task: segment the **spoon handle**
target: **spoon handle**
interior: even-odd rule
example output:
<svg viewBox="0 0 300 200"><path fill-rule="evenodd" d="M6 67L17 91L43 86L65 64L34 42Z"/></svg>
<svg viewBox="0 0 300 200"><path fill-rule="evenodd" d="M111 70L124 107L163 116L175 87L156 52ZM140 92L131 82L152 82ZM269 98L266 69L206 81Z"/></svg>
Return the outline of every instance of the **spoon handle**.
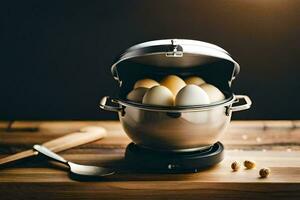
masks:
<svg viewBox="0 0 300 200"><path fill-rule="evenodd" d="M64 164L66 164L69 162L64 159L64 158L53 152L47 148L41 145L34 145L33 148L37 151L45 156L46 156L53 159L54 160Z"/></svg>

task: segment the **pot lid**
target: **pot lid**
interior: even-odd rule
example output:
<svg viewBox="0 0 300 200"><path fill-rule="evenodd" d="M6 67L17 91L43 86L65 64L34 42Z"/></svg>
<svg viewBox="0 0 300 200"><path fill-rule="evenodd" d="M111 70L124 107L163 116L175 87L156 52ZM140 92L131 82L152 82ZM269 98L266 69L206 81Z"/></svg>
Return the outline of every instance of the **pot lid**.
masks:
<svg viewBox="0 0 300 200"><path fill-rule="evenodd" d="M128 62L137 64L144 68L149 66L161 69L179 69L181 70L195 68L201 68L202 66L206 66L212 63L221 63L231 75L228 81L232 81L240 71L240 66L230 55L226 50L216 45L200 41L184 39L166 39L162 40L157 40L141 43L128 48L117 60L112 66L111 70L114 77L117 80L121 83L120 72L130 71Z"/></svg>

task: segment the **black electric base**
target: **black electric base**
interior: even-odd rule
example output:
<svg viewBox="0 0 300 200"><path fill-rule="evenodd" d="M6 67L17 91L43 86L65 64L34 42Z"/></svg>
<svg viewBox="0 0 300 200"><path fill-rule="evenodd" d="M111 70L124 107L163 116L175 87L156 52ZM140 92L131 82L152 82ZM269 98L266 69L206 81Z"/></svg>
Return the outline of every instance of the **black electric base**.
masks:
<svg viewBox="0 0 300 200"><path fill-rule="evenodd" d="M223 160L224 156L224 147L221 142L214 143L214 145L207 149L190 152L166 152L156 151L144 148L132 143L127 146L125 154L125 159L127 163L131 168L139 171L150 172L176 173L191 172L197 172L201 170L215 165Z"/></svg>

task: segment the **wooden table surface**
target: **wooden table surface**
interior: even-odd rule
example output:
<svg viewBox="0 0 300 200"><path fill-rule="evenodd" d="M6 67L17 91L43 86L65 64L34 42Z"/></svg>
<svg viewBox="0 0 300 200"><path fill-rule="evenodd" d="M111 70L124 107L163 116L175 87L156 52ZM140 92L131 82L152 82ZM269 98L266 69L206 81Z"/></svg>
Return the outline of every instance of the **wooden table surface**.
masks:
<svg viewBox="0 0 300 200"><path fill-rule="evenodd" d="M124 161L124 149L130 141L123 131L119 122L115 121L73 121L51 122L25 122L17 121L12 123L0 122L0 157L30 148L33 144L40 143L77 130L85 125L97 125L105 127L108 132L108 138L60 153L66 159L83 164L97 165L115 168L118 173L100 181L80 182L71 179L65 169L51 163L44 159L36 157L5 168L0 169L0 199L115 199L216 199L300 199L300 121L233 121L222 140L226 147L225 159L219 164L209 169L197 173L185 174L159 174L134 172L127 167ZM237 172L232 172L230 166L231 162L236 161L242 162L247 159L256 161L258 168L251 170L246 170L242 168ZM268 178L260 179L257 172L263 167L269 167L272 172Z"/></svg>

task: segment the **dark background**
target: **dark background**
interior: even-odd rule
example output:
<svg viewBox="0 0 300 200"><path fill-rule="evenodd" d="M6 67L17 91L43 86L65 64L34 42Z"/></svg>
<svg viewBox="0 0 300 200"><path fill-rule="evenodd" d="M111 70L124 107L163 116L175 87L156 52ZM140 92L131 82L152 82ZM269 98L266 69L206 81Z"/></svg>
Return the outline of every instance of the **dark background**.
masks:
<svg viewBox="0 0 300 200"><path fill-rule="evenodd" d="M1 4L1 24L0 95L0 119L107 119L116 118L115 114L98 110L98 100L105 95L115 95L117 90L117 83L113 79L110 73L110 67L115 57L125 49L137 43L155 39L170 38L181 38L201 40L219 45L228 51L241 64L241 72L233 84L233 89L236 94L247 94L253 99L253 106L250 110L235 114L234 119L300 119L300 83L299 79L300 47L300 0L245 0L201 1L197 0L131 1L81 1L8 1Z"/></svg>

